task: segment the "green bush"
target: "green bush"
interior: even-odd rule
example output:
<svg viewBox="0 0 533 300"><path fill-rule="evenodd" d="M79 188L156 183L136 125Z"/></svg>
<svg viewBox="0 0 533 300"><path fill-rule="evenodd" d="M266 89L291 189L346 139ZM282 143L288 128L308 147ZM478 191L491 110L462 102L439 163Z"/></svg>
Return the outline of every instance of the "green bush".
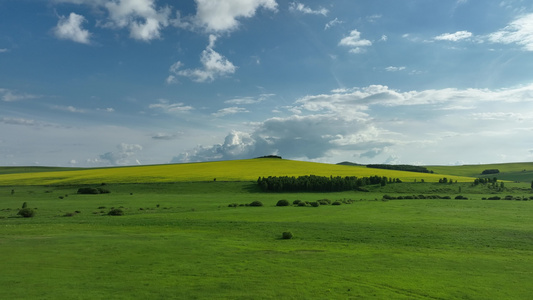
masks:
<svg viewBox="0 0 533 300"><path fill-rule="evenodd" d="M124 215L124 211L122 209L118 208L113 208L115 209L111 209L108 213L108 215L113 216L120 216Z"/></svg>
<svg viewBox="0 0 533 300"><path fill-rule="evenodd" d="M327 205L331 204L331 201L328 199L321 199L317 201L320 205Z"/></svg>
<svg viewBox="0 0 533 300"><path fill-rule="evenodd" d="M23 208L18 211L17 215L19 215L25 218L29 218L34 216L35 215L35 211L33 209L29 208L25 207L27 208Z"/></svg>
<svg viewBox="0 0 533 300"><path fill-rule="evenodd" d="M250 206L259 207L259 206L263 206L263 203L260 201L256 200L252 202L248 205Z"/></svg>
<svg viewBox="0 0 533 300"><path fill-rule="evenodd" d="M229 207L236 207L239 205L236 203L232 203L227 206Z"/></svg>
<svg viewBox="0 0 533 300"><path fill-rule="evenodd" d="M332 205L341 205L342 203L342 202L338 200L334 202L333 201Z"/></svg>
<svg viewBox="0 0 533 300"><path fill-rule="evenodd" d="M95 188L89 187L85 187L83 188L79 188L77 192L79 194L103 194L110 193L110 191L106 189L102 188Z"/></svg>
<svg viewBox="0 0 533 300"><path fill-rule="evenodd" d="M303 201L298 199L296 200L294 200L292 204L295 205L297 205Z"/></svg>
<svg viewBox="0 0 533 300"><path fill-rule="evenodd" d="M321 204L317 201L313 202L310 203L312 207L319 207L320 205Z"/></svg>
<svg viewBox="0 0 533 300"><path fill-rule="evenodd" d="M287 206L289 205L289 201L288 201L284 199L280 200L279 200L276 205L277 206Z"/></svg>
<svg viewBox="0 0 533 300"><path fill-rule="evenodd" d="M302 206L307 206L307 203L303 201L300 202L296 205L301 206L304 207Z"/></svg>
<svg viewBox="0 0 533 300"><path fill-rule="evenodd" d="M293 234L290 232L283 232L282 235L282 239L291 239L293 238Z"/></svg>
<svg viewBox="0 0 533 300"><path fill-rule="evenodd" d="M23 210L25 208L27 208L27 202L24 202L22 206Z"/></svg>

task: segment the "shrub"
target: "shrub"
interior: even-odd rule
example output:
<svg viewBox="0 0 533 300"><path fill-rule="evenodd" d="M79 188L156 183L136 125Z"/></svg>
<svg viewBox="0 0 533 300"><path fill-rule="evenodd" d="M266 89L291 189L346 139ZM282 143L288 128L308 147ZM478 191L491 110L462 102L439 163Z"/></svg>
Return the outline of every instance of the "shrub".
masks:
<svg viewBox="0 0 533 300"><path fill-rule="evenodd" d="M454 198L457 200L468 200L468 198L464 196L460 195L459 195Z"/></svg>
<svg viewBox="0 0 533 300"><path fill-rule="evenodd" d="M102 188L95 188L89 187L85 187L83 188L79 188L77 192L79 194L103 194L110 193L110 191L106 189Z"/></svg>
<svg viewBox="0 0 533 300"><path fill-rule="evenodd" d="M507 195L507 197L506 195L504 199L507 200L513 200L513 196L509 195Z"/></svg>
<svg viewBox="0 0 533 300"><path fill-rule="evenodd" d="M123 210L119 208L114 208L116 209L111 209L108 213L108 215L113 216L120 216L124 215L124 211Z"/></svg>
<svg viewBox="0 0 533 300"><path fill-rule="evenodd" d="M307 206L307 203L302 201L300 202L296 205L301 206L304 207L302 206Z"/></svg>
<svg viewBox="0 0 533 300"><path fill-rule="evenodd" d="M309 204L313 207L319 207L320 205L321 204L317 201L313 202L312 202Z"/></svg>
<svg viewBox="0 0 533 300"><path fill-rule="evenodd" d="M263 203L260 201L256 200L252 202L248 205L250 206L259 207L259 206L263 206Z"/></svg>
<svg viewBox="0 0 533 300"><path fill-rule="evenodd" d="M75 213L73 212L68 212L66 213L65 213L64 217L71 217L75 215Z"/></svg>
<svg viewBox="0 0 533 300"><path fill-rule="evenodd" d="M293 234L290 232L283 232L282 235L282 239L291 239L293 238Z"/></svg>
<svg viewBox="0 0 533 300"><path fill-rule="evenodd" d="M343 202L336 200L338 201L333 202L332 205L341 205L342 203Z"/></svg>
<svg viewBox="0 0 533 300"><path fill-rule="evenodd" d="M229 207L236 207L239 205L236 203L232 203L227 206Z"/></svg>
<svg viewBox="0 0 533 300"><path fill-rule="evenodd" d="M322 199L318 200L318 203L321 205L327 205L331 204L331 201L328 199Z"/></svg>
<svg viewBox="0 0 533 300"><path fill-rule="evenodd" d="M27 207L27 202L24 202L22 206L23 209Z"/></svg>
<svg viewBox="0 0 533 300"><path fill-rule="evenodd" d="M297 205L303 201L296 199L298 200L294 200L292 204L295 205Z"/></svg>
<svg viewBox="0 0 533 300"><path fill-rule="evenodd" d="M284 199L280 200L279 200L276 205L277 206L287 206L289 205L289 201L288 201Z"/></svg>
<svg viewBox="0 0 533 300"><path fill-rule="evenodd" d="M34 210L30 208L25 207L25 208L20 209L17 214L25 218L33 217L35 214Z"/></svg>

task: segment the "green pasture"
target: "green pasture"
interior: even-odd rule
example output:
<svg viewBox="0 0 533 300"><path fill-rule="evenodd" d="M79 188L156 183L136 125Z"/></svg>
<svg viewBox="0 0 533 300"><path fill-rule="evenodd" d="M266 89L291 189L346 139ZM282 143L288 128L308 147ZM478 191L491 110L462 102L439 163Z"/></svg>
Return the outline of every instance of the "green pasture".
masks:
<svg viewBox="0 0 533 300"><path fill-rule="evenodd" d="M107 184L110 194L76 195L78 185L45 186L17 185L0 186L0 281L2 299L471 299L532 299L531 279L533 274L533 201L490 201L481 199L495 194L503 196L509 194L525 198L532 195L528 184L507 183L504 191L498 193L485 187L468 184L406 183L369 188L370 192L261 194L253 182L217 182ZM310 207L275 207L279 199L316 201L323 198L334 200L355 200L349 205ZM381 200L384 193L395 196L417 194L464 195L470 200ZM37 212L33 218L20 218L16 214L24 201ZM255 200L263 201L264 207L227 207L231 203L245 204ZM122 207L125 216L106 216L111 207ZM288 240L280 239L283 231L291 231L295 238ZM64 215L77 211L70 218Z"/></svg>
<svg viewBox="0 0 533 300"><path fill-rule="evenodd" d="M428 169L433 171L438 174L445 174L458 176L475 177L495 177L501 180L525 182L531 183L533 179L533 163L529 162L525 162L523 163L516 163L494 164L473 165L453 166L427 166ZM497 169L501 172L499 174L481 175L482 172L488 169Z"/></svg>

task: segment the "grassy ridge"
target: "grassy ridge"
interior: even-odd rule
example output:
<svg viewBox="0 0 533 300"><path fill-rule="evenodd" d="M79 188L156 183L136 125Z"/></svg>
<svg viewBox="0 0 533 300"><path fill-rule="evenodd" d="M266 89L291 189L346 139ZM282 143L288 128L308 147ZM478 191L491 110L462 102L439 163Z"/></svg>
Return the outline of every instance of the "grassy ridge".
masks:
<svg viewBox="0 0 533 300"><path fill-rule="evenodd" d="M69 171L9 174L0 175L0 185L54 185L112 183L178 182L213 181L216 177L216 181L255 181L258 177L279 176L298 176L307 175L330 176L355 176L360 177L377 175L395 178L399 178L403 181L410 182L423 179L427 182L437 182L443 175L376 169L372 169L360 166L347 166L319 163L264 158L266 159L255 159L183 164L124 167L89 169ZM447 176L448 178L462 182L471 182L472 178L461 176Z"/></svg>
<svg viewBox="0 0 533 300"><path fill-rule="evenodd" d="M438 174L446 174L458 176L477 177L495 177L501 180L517 181L526 182L531 182L533 179L533 162L525 162L521 163L490 164L478 165L448 166L427 166L428 169L433 171ZM497 169L501 172L499 174L481 175L482 172L487 169Z"/></svg>

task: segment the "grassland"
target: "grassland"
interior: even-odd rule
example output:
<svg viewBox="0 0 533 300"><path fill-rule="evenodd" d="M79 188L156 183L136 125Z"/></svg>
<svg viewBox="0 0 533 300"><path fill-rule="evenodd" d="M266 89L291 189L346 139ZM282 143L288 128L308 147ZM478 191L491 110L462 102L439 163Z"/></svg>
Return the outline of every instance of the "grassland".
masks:
<svg viewBox="0 0 533 300"><path fill-rule="evenodd" d="M480 165L447 166L428 166L427 168L438 174L445 174L470 177L495 177L501 180L525 182L531 183L533 179L533 163L529 162L525 163L488 164ZM481 175L482 172L488 169L497 169L501 172L499 174Z"/></svg>
<svg viewBox="0 0 533 300"><path fill-rule="evenodd" d="M370 192L310 193L261 193L253 181L222 181L220 176L213 182L212 168L202 181L153 182L167 177L153 170L150 182L113 183L100 169L94 183L106 182L111 194L76 195L82 177L69 181L69 174L76 171L65 171L59 185L32 185L29 180L20 185L0 185L0 274L1 298L8 299L335 299L532 299L531 283L533 272L533 201L489 201L480 199L495 195L511 195L522 198L532 196L529 184L508 182L501 193L483 186L472 186L470 182L447 184L413 182L369 187ZM304 207L275 207L278 199L315 201L324 198L335 200L353 199L353 203L336 206ZM384 195L464 195L470 200L381 200ZM20 218L16 214L24 201L37 212L34 218ZM264 207L227 207L231 203L249 203L255 200L263 201ZM111 207L123 207L125 216L107 216ZM290 240L282 240L280 234L290 230L295 236ZM277 169L281 172L302 172L291 163L292 170ZM235 162L249 168L248 163ZM109 174L119 171L112 167Z"/></svg>

